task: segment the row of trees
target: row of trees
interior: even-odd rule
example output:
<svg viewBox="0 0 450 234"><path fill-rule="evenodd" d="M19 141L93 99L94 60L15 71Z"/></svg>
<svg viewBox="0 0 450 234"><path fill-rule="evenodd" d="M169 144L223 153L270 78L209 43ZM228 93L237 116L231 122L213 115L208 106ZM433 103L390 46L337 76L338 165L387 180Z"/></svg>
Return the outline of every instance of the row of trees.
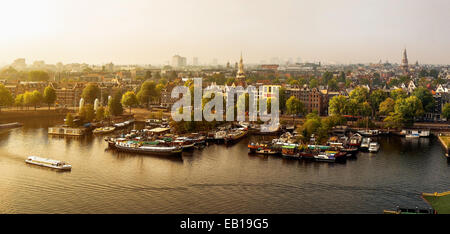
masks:
<svg viewBox="0 0 450 234"><path fill-rule="evenodd" d="M427 89L423 87L416 88L410 96L403 90L401 89L394 90L389 94L381 90L376 90L370 93L365 87L357 87L350 93L348 97L340 95L332 98L329 103L329 110L331 115L350 115L366 117L372 119L375 117L383 117L387 127L399 127L408 126L414 123L414 120L423 116L425 112L429 112L433 111L435 101L431 92Z"/></svg>
<svg viewBox="0 0 450 234"><path fill-rule="evenodd" d="M40 70L30 71L29 72L25 71L18 71L12 67L8 67L0 71L0 76L5 79L10 80L20 80L41 81L48 81L50 77L48 73L48 72Z"/></svg>
<svg viewBox="0 0 450 234"><path fill-rule="evenodd" d="M0 106L10 106L14 105L21 108L25 107L29 108L30 106L34 106L35 108L42 103L46 103L49 107L56 102L56 93L54 89L50 86L46 87L43 94L36 90L32 91L28 91L22 94L18 95L14 98L8 89L4 85L0 84Z"/></svg>

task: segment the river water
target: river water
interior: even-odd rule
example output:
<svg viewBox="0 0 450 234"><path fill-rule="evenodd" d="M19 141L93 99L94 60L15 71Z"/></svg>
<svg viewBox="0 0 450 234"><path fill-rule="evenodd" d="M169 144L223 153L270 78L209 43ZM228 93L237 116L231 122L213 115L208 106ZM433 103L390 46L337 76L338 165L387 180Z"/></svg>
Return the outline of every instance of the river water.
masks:
<svg viewBox="0 0 450 234"><path fill-rule="evenodd" d="M101 137L89 136L80 138L47 136L47 127L60 123L59 119L25 120L23 127L0 132L0 213L382 213L384 209L393 209L398 205L405 207L429 207L420 197L421 192L441 192L450 190L450 167L436 138L408 139L396 137L380 137L381 149L378 154L359 153L356 159L340 164L288 160L273 156L247 155L248 138L233 146L215 145L189 153L184 153L181 159L118 153L107 149L107 145ZM73 167L72 172L60 172L36 166L25 164L24 159L31 154L69 162Z"/></svg>

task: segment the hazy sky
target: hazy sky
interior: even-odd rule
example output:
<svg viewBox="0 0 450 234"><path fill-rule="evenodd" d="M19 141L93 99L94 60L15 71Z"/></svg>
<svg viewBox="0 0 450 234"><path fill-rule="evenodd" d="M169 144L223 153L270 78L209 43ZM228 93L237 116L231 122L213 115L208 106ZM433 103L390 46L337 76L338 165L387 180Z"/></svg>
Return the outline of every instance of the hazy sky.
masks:
<svg viewBox="0 0 450 234"><path fill-rule="evenodd" d="M44 60L48 63L86 62L92 64L101 64L112 61L117 64L160 64L171 60L172 55L179 54L188 58L188 64L195 55L203 63L216 58L221 62L236 62L242 50L246 62L270 61L272 57L289 58L313 61L347 63L388 61L400 63L402 50L406 45L410 62L450 64L450 0L295 0L266 0L180 0L148 1L132 0L61 0L49 1L33 0L27 1L13 0L2 2L0 17L0 63L11 63L15 58L24 57L29 64L36 60Z"/></svg>

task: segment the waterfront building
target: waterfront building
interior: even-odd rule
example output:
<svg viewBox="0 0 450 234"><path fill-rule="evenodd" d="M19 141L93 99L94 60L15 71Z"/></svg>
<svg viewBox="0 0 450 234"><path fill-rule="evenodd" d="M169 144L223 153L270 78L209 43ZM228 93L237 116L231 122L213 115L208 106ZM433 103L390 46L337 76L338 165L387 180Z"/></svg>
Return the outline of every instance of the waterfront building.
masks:
<svg viewBox="0 0 450 234"><path fill-rule="evenodd" d="M318 88L314 88L310 89L306 84L301 88L298 87L294 88L286 88L286 99L291 98L289 97L294 96L300 100L304 104L306 109L308 113L315 111L320 115L325 115L329 112L327 110L328 106L327 102L328 98L327 99L328 92L321 92Z"/></svg>
<svg viewBox="0 0 450 234"><path fill-rule="evenodd" d="M53 83L53 82L49 84L54 90L55 88L56 98L57 96L55 103L56 105L68 107L74 106L78 106L79 103L78 103L81 97L82 91L84 87L84 84L79 82L74 83L70 82L58 83Z"/></svg>

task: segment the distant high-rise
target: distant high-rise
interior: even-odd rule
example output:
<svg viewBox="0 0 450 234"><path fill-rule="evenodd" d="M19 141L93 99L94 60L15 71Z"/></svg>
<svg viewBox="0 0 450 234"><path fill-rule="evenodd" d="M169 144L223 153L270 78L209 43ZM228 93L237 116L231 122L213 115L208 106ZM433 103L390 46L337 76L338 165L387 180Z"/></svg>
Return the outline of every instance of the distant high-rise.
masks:
<svg viewBox="0 0 450 234"><path fill-rule="evenodd" d="M11 65L14 69L18 70L22 70L26 68L26 63L24 58L19 58L15 60L14 61Z"/></svg>
<svg viewBox="0 0 450 234"><path fill-rule="evenodd" d="M182 67L186 66L186 57L182 57L178 55L174 55L172 58L172 66L175 67Z"/></svg>
<svg viewBox="0 0 450 234"><path fill-rule="evenodd" d="M114 72L114 65L111 61L111 63L105 65L105 71L108 72Z"/></svg>
<svg viewBox="0 0 450 234"><path fill-rule="evenodd" d="M198 57L193 57L193 61L192 65L194 66L198 66L199 65L198 61Z"/></svg>

